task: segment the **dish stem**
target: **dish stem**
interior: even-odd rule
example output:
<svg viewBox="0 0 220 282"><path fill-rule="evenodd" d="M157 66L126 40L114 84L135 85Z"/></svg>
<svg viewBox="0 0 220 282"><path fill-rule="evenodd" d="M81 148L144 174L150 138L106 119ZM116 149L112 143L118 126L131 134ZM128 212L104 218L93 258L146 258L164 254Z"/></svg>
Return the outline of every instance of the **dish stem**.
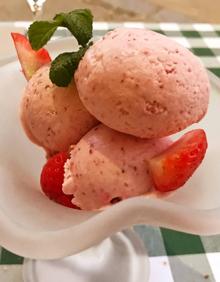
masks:
<svg viewBox="0 0 220 282"><path fill-rule="evenodd" d="M149 282L149 259L146 250L138 236L132 229L129 229L118 233L106 239L99 244L78 254L58 260L35 260L25 259L23 267L23 276L24 282L55 282L66 281L89 282L138 282Z"/></svg>

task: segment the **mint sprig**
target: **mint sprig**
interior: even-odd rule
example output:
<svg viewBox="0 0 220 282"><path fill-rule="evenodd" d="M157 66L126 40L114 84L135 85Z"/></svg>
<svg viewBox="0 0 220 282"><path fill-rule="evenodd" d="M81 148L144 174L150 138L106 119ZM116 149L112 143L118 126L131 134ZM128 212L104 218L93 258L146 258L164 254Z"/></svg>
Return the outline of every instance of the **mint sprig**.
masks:
<svg viewBox="0 0 220 282"><path fill-rule="evenodd" d="M28 30L28 35L31 45L34 50L38 50L44 46L50 39L58 27L64 27L68 29L71 33L77 40L79 45L85 46L92 37L92 30L93 16L90 10L86 9L77 9L67 13L62 13L58 14L54 17L53 21L36 21L32 24L30 26Z"/></svg>
<svg viewBox="0 0 220 282"><path fill-rule="evenodd" d="M39 21L37 21L32 24L31 25L28 30L28 34L29 40L31 45L34 50L38 50L48 43L47 42L50 40L50 39L56 30L59 25L59 22Z"/></svg>
<svg viewBox="0 0 220 282"><path fill-rule="evenodd" d="M31 45L34 50L38 50L44 46L51 38L58 27L63 27L67 28L76 39L79 45L78 51L74 52L67 52L59 55L52 61L50 71L50 78L52 82L58 86L64 87L68 85L71 81L80 61L89 47L90 45L89 41L92 37L92 32L93 16L90 10L86 9L77 9L67 13L60 13L55 16L52 21L37 21L31 24L28 30L28 34L29 40Z"/></svg>
<svg viewBox="0 0 220 282"><path fill-rule="evenodd" d="M63 53L59 55L55 58L51 64L50 73L49 73L51 81L57 85L57 86L64 87L68 86L72 79L74 73L77 68L80 61L87 49L82 47L76 52L69 52Z"/></svg>
<svg viewBox="0 0 220 282"><path fill-rule="evenodd" d="M57 14L54 18L54 20L60 22L60 26L66 27L77 40L79 45L85 46L91 38L92 36L92 27L93 17L90 10L86 9L78 9L68 13L63 13Z"/></svg>

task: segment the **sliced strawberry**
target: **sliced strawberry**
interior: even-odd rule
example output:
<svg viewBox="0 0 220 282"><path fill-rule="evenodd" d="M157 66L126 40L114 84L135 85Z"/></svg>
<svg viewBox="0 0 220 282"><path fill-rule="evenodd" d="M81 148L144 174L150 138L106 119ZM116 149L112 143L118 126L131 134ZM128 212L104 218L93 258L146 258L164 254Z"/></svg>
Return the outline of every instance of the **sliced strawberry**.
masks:
<svg viewBox="0 0 220 282"><path fill-rule="evenodd" d="M172 191L184 185L186 181L190 178L196 169L202 161L205 155L207 147L207 141L205 132L201 129L197 129L189 132L183 135L180 139L173 143L170 147L160 154L149 161L149 169L156 189L162 192Z"/></svg>
<svg viewBox="0 0 220 282"><path fill-rule="evenodd" d="M27 80L29 80L38 69L42 66L51 62L51 59L49 54L47 50L43 48L42 48L37 51L33 50L28 40L24 35L17 33L11 33L17 53L22 69L23 73Z"/></svg>
<svg viewBox="0 0 220 282"><path fill-rule="evenodd" d="M40 183L41 183L42 190L46 195L48 197L52 200L60 204L71 208L75 208L78 209L78 207L74 205L71 201L73 197L69 195L65 195L62 190L62 185L64 178L64 165L66 161L68 158L68 154L67 152L63 152L57 154L50 158L44 166L41 173Z"/></svg>

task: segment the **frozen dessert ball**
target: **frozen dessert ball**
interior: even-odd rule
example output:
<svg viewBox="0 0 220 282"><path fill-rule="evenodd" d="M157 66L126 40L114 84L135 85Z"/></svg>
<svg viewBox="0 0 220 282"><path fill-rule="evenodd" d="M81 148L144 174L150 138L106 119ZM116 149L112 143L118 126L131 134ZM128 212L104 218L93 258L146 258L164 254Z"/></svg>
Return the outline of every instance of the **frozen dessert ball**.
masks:
<svg viewBox="0 0 220 282"><path fill-rule="evenodd" d="M108 33L101 39L91 46L81 61L75 76L76 85L81 99L88 111L104 124L115 130L143 138L157 138L170 135L179 131L194 123L198 122L206 113L208 105L210 87L207 74L199 59L186 49L167 37L157 33L148 30L119 28Z"/></svg>
<svg viewBox="0 0 220 282"><path fill-rule="evenodd" d="M65 176L63 186L63 193L74 196L73 203L82 209L89 210L97 209L102 207L130 197L145 194L149 192L153 186L151 178L149 175L147 160L158 154L169 146L172 142L167 138L152 140L142 139L129 135L118 132L100 124L87 133L71 151L71 158L65 163Z"/></svg>
<svg viewBox="0 0 220 282"><path fill-rule="evenodd" d="M82 136L98 123L96 119L88 112L81 102L78 96L77 90L73 81L67 88L58 87L51 82L49 78L49 65L42 67L35 73L26 86L22 100L21 107L21 121L27 135L31 141L43 147L47 151L48 156L60 151L68 150L69 146L78 142Z"/></svg>

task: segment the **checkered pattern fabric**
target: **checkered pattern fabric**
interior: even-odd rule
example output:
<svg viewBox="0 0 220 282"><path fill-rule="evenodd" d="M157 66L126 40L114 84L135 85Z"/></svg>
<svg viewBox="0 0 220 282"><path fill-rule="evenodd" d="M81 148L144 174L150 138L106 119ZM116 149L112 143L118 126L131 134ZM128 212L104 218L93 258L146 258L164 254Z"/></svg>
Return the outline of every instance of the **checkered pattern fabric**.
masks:
<svg viewBox="0 0 220 282"><path fill-rule="evenodd" d="M183 233L161 228L155 228L147 226L136 226L135 229L143 241L149 253L151 265L151 273L150 282L185 282L220 281L220 235L204 237L197 236ZM168 36L191 50L195 55L199 56L206 68L220 78L220 25L200 24L186 24L166 23L156 24L134 23L118 23L94 22L94 37L100 37L107 31L119 26L145 28L150 29ZM22 282L20 268L24 258L15 255L2 248L0 252L0 281L5 282L13 281L18 282ZM57 37L64 37L69 34L63 30L59 30L56 34Z"/></svg>

